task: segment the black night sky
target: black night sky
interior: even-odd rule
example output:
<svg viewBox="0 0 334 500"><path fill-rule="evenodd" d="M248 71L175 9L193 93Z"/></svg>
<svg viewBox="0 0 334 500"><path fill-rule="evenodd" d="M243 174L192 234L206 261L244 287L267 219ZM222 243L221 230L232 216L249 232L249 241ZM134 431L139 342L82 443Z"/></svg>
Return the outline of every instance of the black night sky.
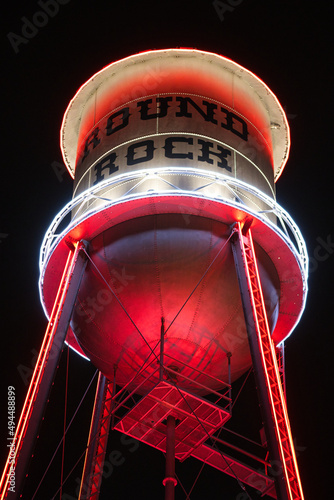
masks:
<svg viewBox="0 0 334 500"><path fill-rule="evenodd" d="M2 347L0 465L2 469L6 457L7 429L6 416L7 386L15 386L18 414L23 403L30 374L46 328L46 321L39 299L38 285L39 271L38 266L39 252L43 237L53 218L72 197L72 181L63 167L59 144L59 131L65 109L79 87L96 72L109 63L143 50L182 47L192 47L224 55L249 69L262 79L277 96L287 114L290 123L292 148L286 168L277 184L277 200L298 224L307 244L310 260L309 292L305 312L293 334L286 342L287 401L306 500L329 498L331 493L333 458L332 424L333 342L332 296L334 261L332 134L331 115L333 111L332 74L333 29L330 2L245 0L216 2L210 0L154 2L150 1L58 1L58 13L38 18L43 0L5 2L2 9L2 45L3 51L1 217L0 237L2 298L1 329ZM164 456L143 444L133 445L112 432L107 453L117 451L121 463L110 467L102 486L100 499L163 499ZM66 351L64 351L38 443L24 499L31 499L62 435ZM192 500L212 499L241 500L246 498L236 480L205 466L191 496ZM93 391L90 392L66 440L65 477L85 449ZM95 370L91 365L71 352L69 360L70 381L69 386L68 421L72 416ZM61 458L59 453L36 495L37 500L58 498ZM189 459L175 470L188 492L202 464ZM250 380L240 401L242 412L250 422L258 410ZM76 499L77 480L80 476L80 465L64 485L62 500ZM38 28L22 28L33 19L41 24ZM256 490L246 487L252 500L259 498ZM187 498L181 488L177 487L176 499Z"/></svg>

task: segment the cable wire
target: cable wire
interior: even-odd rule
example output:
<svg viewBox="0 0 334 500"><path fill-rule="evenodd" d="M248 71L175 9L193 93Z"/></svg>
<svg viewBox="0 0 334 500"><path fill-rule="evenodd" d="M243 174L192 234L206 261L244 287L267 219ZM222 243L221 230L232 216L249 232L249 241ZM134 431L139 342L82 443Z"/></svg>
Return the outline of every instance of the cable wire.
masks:
<svg viewBox="0 0 334 500"><path fill-rule="evenodd" d="M242 384L242 385L237 394L232 405L232 410L243 389L247 381L249 376L252 371L252 367L251 367L248 372L246 377Z"/></svg>
<svg viewBox="0 0 334 500"><path fill-rule="evenodd" d="M249 500L252 500L241 481L217 446L196 414L176 384L173 384L180 394L202 428L212 443L212 447L216 449L237 481L240 487L246 494ZM123 310L142 338L160 365L161 365L161 361L155 353L129 314L124 306L110 286L85 249L83 250L92 264L106 285L112 293ZM174 318L165 331L165 335L194 293L199 285L205 277L221 253L228 243L232 236L232 232L219 250L203 274L186 300L183 304ZM163 366L162 367L167 374L167 372Z"/></svg>
<svg viewBox="0 0 334 500"><path fill-rule="evenodd" d="M232 236L232 232L224 244L220 249L203 274L186 300L172 321L167 328L165 332L165 336L174 322L185 306L192 296L211 268L219 256L220 254L227 244Z"/></svg>
<svg viewBox="0 0 334 500"><path fill-rule="evenodd" d="M48 471L64 439L64 435L58 444L54 453L51 458L47 467L39 483L31 500L34 500L35 497ZM67 433L76 415L86 396L89 390L92 383L98 372L97 368L85 392L82 397L82 398L77 407L66 429L65 434ZM68 479L66 478L64 482ZM60 491L58 490L56 494Z"/></svg>
<svg viewBox="0 0 334 500"><path fill-rule="evenodd" d="M240 487L246 494L249 500L252 500L250 496L244 486L241 482L238 476L233 469L226 459L222 452L217 446L214 440L213 440L208 432L198 417L195 411L191 407L189 403L182 393L180 389L178 387L174 382L171 382L177 390L189 408L191 412L194 416L207 435L208 439L210 440L212 444L212 448L216 449L226 464L237 481Z"/></svg>
<svg viewBox="0 0 334 500"><path fill-rule="evenodd" d="M186 500L190 500L190 496L199 478L201 473L202 473L203 469L206 464L204 461L201 465L201 467L197 475L189 492L189 493L186 494Z"/></svg>

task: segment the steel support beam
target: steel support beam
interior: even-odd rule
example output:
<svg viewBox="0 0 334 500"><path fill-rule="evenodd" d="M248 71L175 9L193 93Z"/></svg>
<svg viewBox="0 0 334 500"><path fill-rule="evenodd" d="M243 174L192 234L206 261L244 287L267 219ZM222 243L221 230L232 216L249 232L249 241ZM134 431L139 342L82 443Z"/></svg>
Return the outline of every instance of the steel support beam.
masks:
<svg viewBox="0 0 334 500"><path fill-rule="evenodd" d="M241 482L256 489L258 493L262 496L266 494L276 499L277 497L275 490L274 482L272 478L267 476L262 468L256 468L256 469L229 455L215 447L203 443L192 451L191 456L228 475L235 478L235 475L234 471L237 471L238 477ZM240 493L240 498L245 498L244 494ZM245 454L244 450L239 450L244 454Z"/></svg>
<svg viewBox="0 0 334 500"><path fill-rule="evenodd" d="M159 376L161 382L163 380L164 368L164 344L165 328L165 324L163 316L161 319L161 323L160 342L160 365Z"/></svg>
<svg viewBox="0 0 334 500"><path fill-rule="evenodd" d="M271 337L261 285L250 227L252 221L246 221L243 227L239 222L235 224L231 241L233 254L238 278L247 331L258 393L268 444L272 468L275 472L275 483L278 500L303 500L303 495L294 448L283 390L277 360L274 344Z"/></svg>
<svg viewBox="0 0 334 500"><path fill-rule="evenodd" d="M169 414L167 418L166 433L166 460L165 477L163 481L163 485L165 486L165 500L174 500L175 496L175 487L177 483L175 476L175 417Z"/></svg>
<svg viewBox="0 0 334 500"><path fill-rule="evenodd" d="M24 480L27 474L27 470L44 412L50 390L68 329L81 280L86 264L86 254L82 251L84 247L83 243L78 242L70 249L68 255L43 341L17 427L13 441L14 445L14 458L9 454L0 483L0 499L4 499L10 491L8 480L10 471L15 467L15 491L17 499L22 491Z"/></svg>
<svg viewBox="0 0 334 500"><path fill-rule="evenodd" d="M91 423L86 454L78 500L98 500L100 491L104 462L109 432L111 418L112 402L111 385L104 375L100 371L98 380L94 406Z"/></svg>

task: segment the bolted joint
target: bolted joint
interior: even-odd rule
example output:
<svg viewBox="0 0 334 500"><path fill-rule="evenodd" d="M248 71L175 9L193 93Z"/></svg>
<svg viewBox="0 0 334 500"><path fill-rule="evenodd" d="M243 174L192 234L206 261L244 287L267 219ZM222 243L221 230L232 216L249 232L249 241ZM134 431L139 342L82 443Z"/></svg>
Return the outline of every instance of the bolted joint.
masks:
<svg viewBox="0 0 334 500"><path fill-rule="evenodd" d="M238 241L239 237L238 225L236 221L235 223L234 223L230 226L231 232L231 243L236 243Z"/></svg>

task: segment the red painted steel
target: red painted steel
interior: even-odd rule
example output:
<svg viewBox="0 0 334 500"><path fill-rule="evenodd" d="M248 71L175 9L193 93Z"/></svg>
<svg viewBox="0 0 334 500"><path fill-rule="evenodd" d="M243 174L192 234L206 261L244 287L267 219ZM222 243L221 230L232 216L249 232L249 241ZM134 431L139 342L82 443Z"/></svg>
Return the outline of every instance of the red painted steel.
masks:
<svg viewBox="0 0 334 500"><path fill-rule="evenodd" d="M220 471L233 477L237 476L242 483L250 486L256 489L257 491L276 499L277 498L275 490L274 480L262 472L261 469L255 469L234 458L207 444L203 443L192 452L191 456L215 468Z"/></svg>
<svg viewBox="0 0 334 500"><path fill-rule="evenodd" d="M16 430L14 439L15 447L15 463L11 464L10 454L8 457L1 480L0 487L0 496L1 500L7 497L8 491L8 480L10 471L13 466L17 470L17 463L25 440L31 440L37 429L39 422L38 416L34 416L33 423L34 433L29 426L38 395L43 379L51 351L54 346L60 351L63 344L63 338L59 343L60 345L55 344L55 340L58 327L61 320L66 298L78 258L80 252L83 246L81 243L75 243L68 253L68 254L62 277L59 285L57 294L47 327L43 341L27 394ZM46 402L47 397L45 394L42 403ZM16 488L17 490L19 481L17 480ZM55 352L51 353L55 358Z"/></svg>
<svg viewBox="0 0 334 500"><path fill-rule="evenodd" d="M112 386L100 371L97 387L93 413L92 418L88 442L88 447L86 455L79 496L79 500L98 500L99 496L103 470L104 461L108 438L111 418L112 398Z"/></svg>
<svg viewBox="0 0 334 500"><path fill-rule="evenodd" d="M263 494L276 498L274 479L266 474L262 469L264 461L259 460L259 468L256 469L222 452L216 447L212 447L204 442L214 430L221 427L230 415L225 411L217 408L212 403L206 402L198 396L189 397L189 394L179 389L173 384L162 380L156 387L131 408L127 399L122 401L113 411L117 412L120 407L129 411L120 419L116 418L115 429L121 432L164 452L168 449L166 436L168 419L171 415L176 421L174 455L181 461L190 456L202 461L233 477L237 476L241 482L253 487ZM95 500L99 497L93 495L82 498ZM103 470L97 468L96 473L101 474ZM108 409L104 409L103 414L108 413ZM109 384L109 393L112 388ZM107 399L109 409L110 405Z"/></svg>
<svg viewBox="0 0 334 500"><path fill-rule="evenodd" d="M116 421L115 429L166 453L166 427L165 422L170 414L179 420L175 432L176 443L175 448L175 456L180 460L186 459L199 444L203 442L226 422L230 417L229 411L198 396L177 387L172 382L162 381L155 387L134 406L129 408L122 404L121 406L128 409L126 415Z"/></svg>
<svg viewBox="0 0 334 500"><path fill-rule="evenodd" d="M106 67L82 87L71 102L62 124L62 145L64 160L72 175L77 165L74 194L116 174L128 179L128 165L134 170L145 168L151 175L136 184L113 185L101 194L72 212L72 223L49 253L44 265L41 289L46 310L51 312L50 321L15 436L18 455L28 424L66 295L71 274L80 245L68 254L67 241L89 240L92 257L81 286L68 343L87 355L104 375L100 373L79 499L98 500L111 416L116 420L115 428L165 452L167 448L166 423L173 424L173 455L182 460L192 455L274 497L274 480L209 447L204 442L231 417L231 382L247 370L251 361L241 301L229 245L231 224L254 211L252 194L243 207L236 193L218 183L209 191L191 171L195 168L228 175L233 169L226 161L215 164L209 156L231 155L233 148L235 177L273 194L274 175L278 177L286 162L289 148L289 131L285 115L275 96L257 77L226 58L203 52L177 49L144 53ZM244 290L250 297L248 308L254 318L257 358L252 364L262 366L263 394L267 394L266 419L275 425L274 456L282 462L287 494L282 495L282 500L303 500L282 385L284 372L283 359L273 345L287 337L302 307L300 266L293 251L272 227L254 216L252 230L258 247L256 260L250 229L237 222L234 231L239 237ZM133 102L134 108L130 114L127 93L146 77L148 69L155 71L154 96L148 95L146 85ZM204 117L207 136L221 142L221 126L229 149L205 150L201 136ZM182 177L156 176L155 169L179 165L180 158L185 169ZM118 146L119 158L127 158L128 164L113 165L112 155L108 168L97 162ZM176 133L185 134L196 135L178 143L196 147L172 153L167 151L175 141ZM119 371L120 399L113 392L109 383L116 366ZM165 318L162 323L160 360L147 361L158 345L161 316ZM298 285L292 292L284 277L285 265ZM223 407L204 399L201 395L209 394L225 399ZM135 150L143 146L142 137L146 137L146 157L134 159ZM0 486L7 487L10 466L8 460ZM165 192L167 184L175 188L179 181L183 192ZM217 112L219 126L209 111L217 108L216 101L223 105ZM146 115L153 98L159 112ZM245 142L251 139L260 147L244 150ZM94 164L97 168L95 181L86 175ZM234 129L232 114L243 131ZM164 114L161 99L169 99ZM231 75L238 77L239 84L231 83ZM277 118L280 122L276 128L269 127ZM253 162L257 169L248 178ZM174 474L166 471L167 483ZM57 286L65 265L64 273L57 293ZM118 67L118 78L111 78ZM261 183L268 173L267 185ZM172 364L164 367L164 358ZM134 102L147 96L150 100ZM275 329L273 341L269 332ZM170 143L167 134L174 134ZM224 389L224 396L215 392ZM150 158L148 144L153 148ZM264 296L268 303L266 312Z"/></svg>
<svg viewBox="0 0 334 500"><path fill-rule="evenodd" d="M238 239L243 259L245 272L252 304L253 313L257 336L258 346L261 356L266 380L266 385L272 413L272 417L275 427L275 433L281 460L286 486L287 499L295 500L301 500L304 498L295 454L294 447L287 410L274 344L271 337L270 329L268 323L266 311L256 259L252 237L250 228L247 232L247 236L243 234L242 225L238 222L235 230L238 234Z"/></svg>
<svg viewBox="0 0 334 500"><path fill-rule="evenodd" d="M251 366L251 361L238 285L232 257L227 241L230 234L230 226L199 216L169 213L135 218L104 231L90 241L90 255L92 262L84 276L78 297L78 304L73 314L74 333L80 345L93 364L109 378L113 377L114 364L118 366L117 383L122 387L143 364L160 337L161 315L165 317L165 354L177 358L176 366L180 367L180 362L186 362L189 377L205 384L206 374L226 382L228 378L228 365L225 352L232 352L231 377L233 381ZM273 263L263 251L260 260L264 291L270 301L270 324L273 329L277 321L279 283ZM193 383L182 379L181 388L193 390ZM208 387L216 390L220 387L216 380L210 379L213 384ZM119 300L131 317L137 328L133 324L120 305ZM205 374L200 374L196 370L204 368ZM141 393L145 392L148 387L141 387ZM139 334L137 327L146 339Z"/></svg>
<svg viewBox="0 0 334 500"><path fill-rule="evenodd" d="M175 496L175 487L177 483L175 476L175 424L176 426L175 418L171 415L167 416L166 431L166 460L165 477L163 481L163 485L165 486L165 500L174 500Z"/></svg>

